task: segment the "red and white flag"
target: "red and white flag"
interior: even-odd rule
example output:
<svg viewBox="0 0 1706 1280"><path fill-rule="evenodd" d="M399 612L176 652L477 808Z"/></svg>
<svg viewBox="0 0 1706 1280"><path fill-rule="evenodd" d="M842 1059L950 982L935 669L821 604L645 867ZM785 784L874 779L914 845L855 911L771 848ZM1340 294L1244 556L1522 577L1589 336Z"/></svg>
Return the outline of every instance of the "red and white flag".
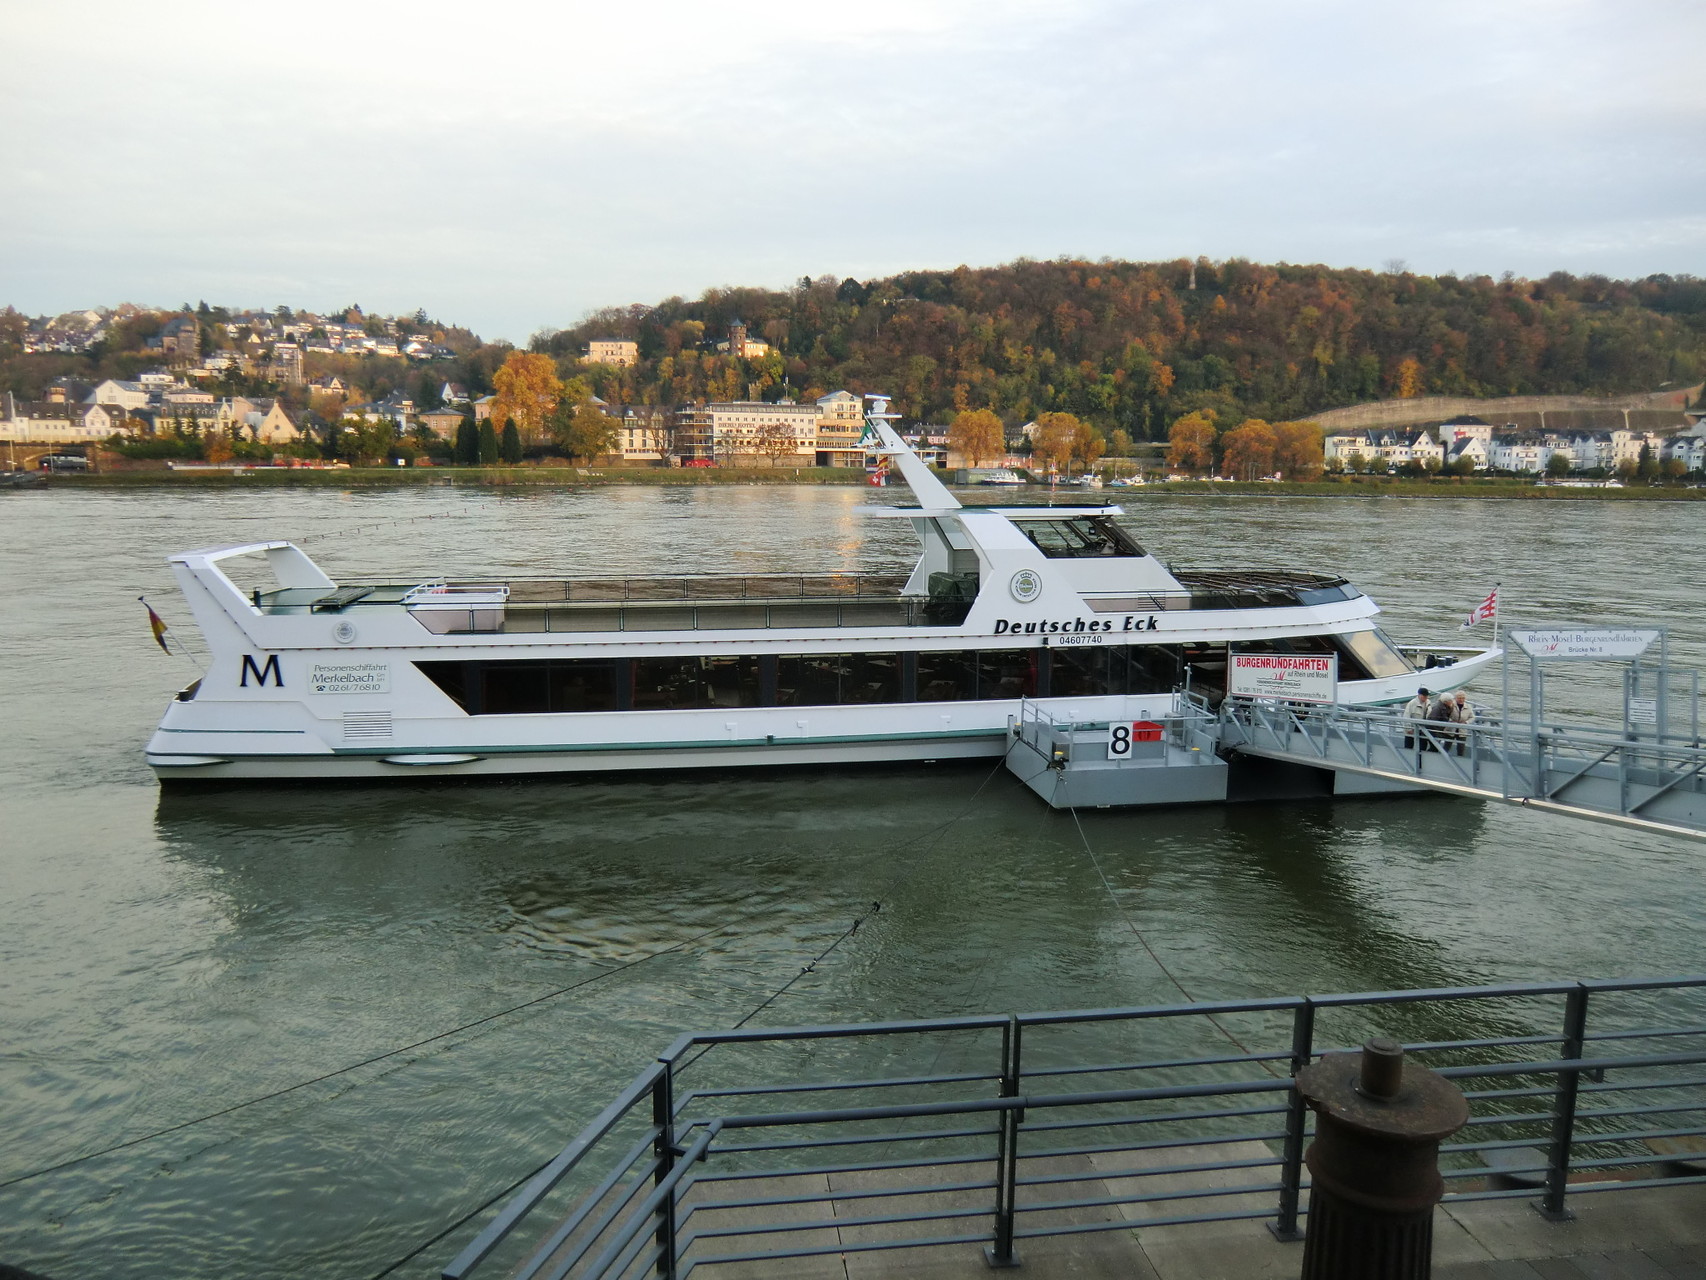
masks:
<svg viewBox="0 0 1706 1280"><path fill-rule="evenodd" d="M1484 600L1472 609L1467 619L1462 625L1461 629L1468 630L1480 622L1496 618L1497 614L1499 588L1496 584L1492 591L1486 596Z"/></svg>

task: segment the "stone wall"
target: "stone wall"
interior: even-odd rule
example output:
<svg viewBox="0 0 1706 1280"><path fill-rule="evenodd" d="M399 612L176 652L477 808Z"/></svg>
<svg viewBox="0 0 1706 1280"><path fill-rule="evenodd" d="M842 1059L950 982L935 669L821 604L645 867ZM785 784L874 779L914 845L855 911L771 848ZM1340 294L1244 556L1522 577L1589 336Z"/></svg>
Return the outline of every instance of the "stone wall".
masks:
<svg viewBox="0 0 1706 1280"><path fill-rule="evenodd" d="M1686 425L1683 409L1701 393L1699 387L1625 396L1521 396L1484 399L1439 396L1383 401L1324 411L1308 417L1330 432L1439 423L1461 415L1475 415L1498 428L1512 421L1524 429L1540 429L1543 417L1545 429L1565 431L1629 427L1638 430L1662 430Z"/></svg>

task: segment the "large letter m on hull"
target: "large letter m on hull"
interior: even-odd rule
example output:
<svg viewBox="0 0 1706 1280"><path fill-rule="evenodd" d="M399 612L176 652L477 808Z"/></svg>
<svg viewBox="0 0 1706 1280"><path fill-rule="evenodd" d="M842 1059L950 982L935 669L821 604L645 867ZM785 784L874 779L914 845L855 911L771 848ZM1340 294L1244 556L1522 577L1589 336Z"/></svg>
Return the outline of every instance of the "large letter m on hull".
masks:
<svg viewBox="0 0 1706 1280"><path fill-rule="evenodd" d="M258 664L252 655L244 654L242 660L240 687L248 687L251 674L255 677L258 686L265 687L270 679L276 687L283 688L283 683L277 654L269 655L264 664Z"/></svg>

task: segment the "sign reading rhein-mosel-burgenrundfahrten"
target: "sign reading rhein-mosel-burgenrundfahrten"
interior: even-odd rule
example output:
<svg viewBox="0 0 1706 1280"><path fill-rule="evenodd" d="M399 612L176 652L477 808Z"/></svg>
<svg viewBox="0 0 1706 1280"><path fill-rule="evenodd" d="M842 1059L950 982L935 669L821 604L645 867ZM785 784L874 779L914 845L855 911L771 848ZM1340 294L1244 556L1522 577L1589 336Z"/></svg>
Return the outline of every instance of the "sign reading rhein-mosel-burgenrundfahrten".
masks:
<svg viewBox="0 0 1706 1280"><path fill-rule="evenodd" d="M1508 630L1507 637L1533 658L1542 660L1563 659L1610 659L1639 657L1659 637L1659 630L1550 628L1552 629Z"/></svg>
<svg viewBox="0 0 1706 1280"><path fill-rule="evenodd" d="M1233 696L1325 703L1336 703L1337 655L1232 654L1231 653L1228 674L1228 693Z"/></svg>

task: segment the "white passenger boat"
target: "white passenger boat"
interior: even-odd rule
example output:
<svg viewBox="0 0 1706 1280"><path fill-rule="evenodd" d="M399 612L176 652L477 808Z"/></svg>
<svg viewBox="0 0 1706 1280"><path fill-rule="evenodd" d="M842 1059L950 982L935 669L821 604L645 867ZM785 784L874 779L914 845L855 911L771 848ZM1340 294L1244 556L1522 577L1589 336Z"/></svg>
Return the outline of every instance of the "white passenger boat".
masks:
<svg viewBox="0 0 1706 1280"><path fill-rule="evenodd" d="M529 582L337 582L291 542L272 541L185 552L169 559L210 651L205 675L170 703L145 752L160 778L174 780L372 778L924 760L1000 755L1023 699L1062 719L1137 720L1164 714L1181 688L1218 697L1233 654L1334 656L1340 702L1389 705L1411 697L1420 681L1412 658L1376 627L1377 605L1343 578L1305 571L1172 571L1131 540L1116 505L963 506L896 435L880 398L869 415L871 450L893 461L920 505L867 508L870 517L909 520L924 547L904 583L856 575ZM1438 690L1464 684L1500 651L1441 648L1420 682ZM262 557L269 585L245 593L226 572L237 557Z"/></svg>
<svg viewBox="0 0 1706 1280"><path fill-rule="evenodd" d="M1004 468L976 473L976 484L983 486L1006 487L1023 487L1027 482L1013 470Z"/></svg>

